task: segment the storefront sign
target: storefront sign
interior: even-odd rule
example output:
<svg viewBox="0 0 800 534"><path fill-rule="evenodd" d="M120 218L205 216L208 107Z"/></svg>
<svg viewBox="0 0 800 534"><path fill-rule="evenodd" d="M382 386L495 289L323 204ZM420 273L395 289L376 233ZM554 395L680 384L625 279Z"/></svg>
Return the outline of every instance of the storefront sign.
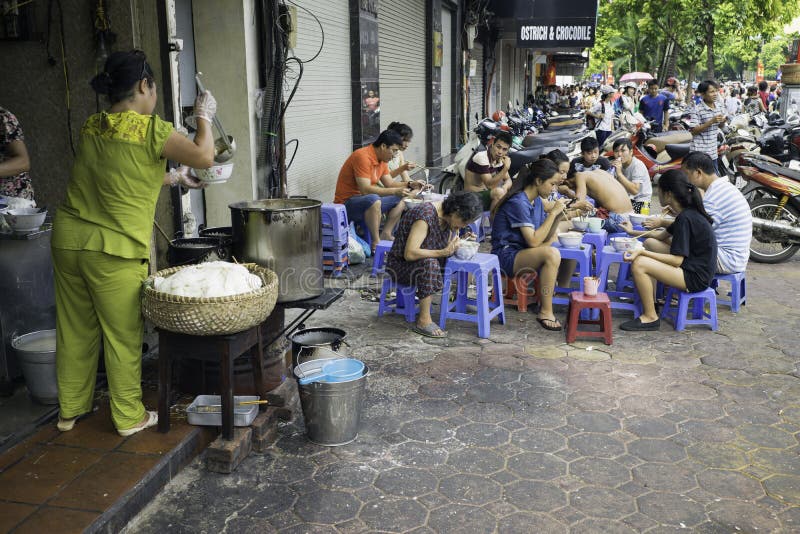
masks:
<svg viewBox="0 0 800 534"><path fill-rule="evenodd" d="M524 48L555 48L562 47L578 48L594 46L595 36L596 18L559 18L557 19L534 19L517 22L517 47Z"/></svg>

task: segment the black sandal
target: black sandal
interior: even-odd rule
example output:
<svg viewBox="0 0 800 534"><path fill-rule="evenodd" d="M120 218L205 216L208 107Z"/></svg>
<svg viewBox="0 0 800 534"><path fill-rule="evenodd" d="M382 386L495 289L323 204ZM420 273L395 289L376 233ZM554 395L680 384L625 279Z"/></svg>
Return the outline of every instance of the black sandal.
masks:
<svg viewBox="0 0 800 534"><path fill-rule="evenodd" d="M536 320L543 328L549 331L561 331L563 328L563 326L555 317L551 319L547 318L538 318L537 316ZM558 324L558 326L554 326L546 324L547 322L554 323Z"/></svg>

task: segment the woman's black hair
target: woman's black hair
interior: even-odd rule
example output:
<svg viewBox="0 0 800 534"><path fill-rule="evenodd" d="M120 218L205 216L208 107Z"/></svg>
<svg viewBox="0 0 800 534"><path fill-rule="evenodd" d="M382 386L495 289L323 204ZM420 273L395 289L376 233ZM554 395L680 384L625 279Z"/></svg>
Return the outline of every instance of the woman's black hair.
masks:
<svg viewBox="0 0 800 534"><path fill-rule="evenodd" d="M482 203L473 192L460 191L451 194L444 199L442 203L442 212L446 215L454 214L458 216L465 222L473 222L482 212Z"/></svg>
<svg viewBox="0 0 800 534"><path fill-rule="evenodd" d="M492 211L492 218L502 205L510 198L521 191L530 186L537 183L541 183L553 177L558 171L556 163L547 158L541 158L523 166L514 180L510 189L498 203Z"/></svg>
<svg viewBox="0 0 800 534"><path fill-rule="evenodd" d="M569 163L570 161L568 157L564 152L559 149L554 149L545 154L541 155L539 159L546 159L553 162L557 167L560 163L565 162Z"/></svg>
<svg viewBox="0 0 800 534"><path fill-rule="evenodd" d="M383 131L382 131L376 139L372 144L375 147L380 147L382 144L388 147L395 146L401 146L403 141L401 135L395 130L388 129Z"/></svg>
<svg viewBox="0 0 800 534"><path fill-rule="evenodd" d="M106 61L104 70L93 78L90 82L91 87L98 93L108 95L109 100L112 105L116 103L133 97L136 84L143 79L147 81L148 87L152 87L154 83L154 77L152 68L148 63L144 52L135 49L128 52L113 52Z"/></svg>
<svg viewBox="0 0 800 534"><path fill-rule="evenodd" d="M404 140L410 140L413 136L413 131L410 126L406 124L398 122L393 122L388 125L387 129L397 131L395 132L399 133Z"/></svg>
<svg viewBox="0 0 800 534"><path fill-rule="evenodd" d="M697 187L690 183L685 172L679 169L671 169L662 174L657 185L662 192L670 192L683 209L693 209L698 212L713 225L713 220L706 211L703 204L702 197Z"/></svg>

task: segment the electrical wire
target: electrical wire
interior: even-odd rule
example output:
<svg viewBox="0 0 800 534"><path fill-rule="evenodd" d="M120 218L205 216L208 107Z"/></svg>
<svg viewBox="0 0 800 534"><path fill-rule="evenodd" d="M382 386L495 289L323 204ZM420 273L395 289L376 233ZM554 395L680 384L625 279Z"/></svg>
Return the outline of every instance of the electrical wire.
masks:
<svg viewBox="0 0 800 534"><path fill-rule="evenodd" d="M304 7L297 4L291 0L284 0L287 2L303 10L311 16L317 23L319 25L321 37L321 42L318 50L314 56L307 60L297 60L301 63L308 63L314 61L321 53L323 49L325 37L324 30L323 26L320 21L311 11Z"/></svg>
<svg viewBox="0 0 800 534"><path fill-rule="evenodd" d="M297 153L299 146L299 139L295 138L293 138L285 143L284 147L288 147L291 143L295 142L295 148L291 158L288 164L286 164L286 170L288 171L292 164Z"/></svg>
<svg viewBox="0 0 800 534"><path fill-rule="evenodd" d="M64 35L65 37L64 14L61 0L50 0L48 4L47 25L47 37L45 43L48 63L55 67L56 61L50 53L51 22L53 3L57 5L59 12L60 48L62 65L65 87L65 100L67 116L67 127L71 151L74 157L76 153L72 128L71 111L71 100L68 63L66 57L67 56Z"/></svg>

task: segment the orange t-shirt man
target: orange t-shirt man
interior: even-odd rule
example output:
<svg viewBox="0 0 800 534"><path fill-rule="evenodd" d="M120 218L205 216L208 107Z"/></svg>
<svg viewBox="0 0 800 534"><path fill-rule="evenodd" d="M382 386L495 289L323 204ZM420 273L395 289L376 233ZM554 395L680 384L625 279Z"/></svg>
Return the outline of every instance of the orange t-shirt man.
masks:
<svg viewBox="0 0 800 534"><path fill-rule="evenodd" d="M379 160L374 148L371 144L354 151L348 158L342 166L338 178L335 192L334 203L342 204L351 197L361 195L360 191L356 182L356 177L369 178L371 185L376 185L382 176L390 174L387 163Z"/></svg>

